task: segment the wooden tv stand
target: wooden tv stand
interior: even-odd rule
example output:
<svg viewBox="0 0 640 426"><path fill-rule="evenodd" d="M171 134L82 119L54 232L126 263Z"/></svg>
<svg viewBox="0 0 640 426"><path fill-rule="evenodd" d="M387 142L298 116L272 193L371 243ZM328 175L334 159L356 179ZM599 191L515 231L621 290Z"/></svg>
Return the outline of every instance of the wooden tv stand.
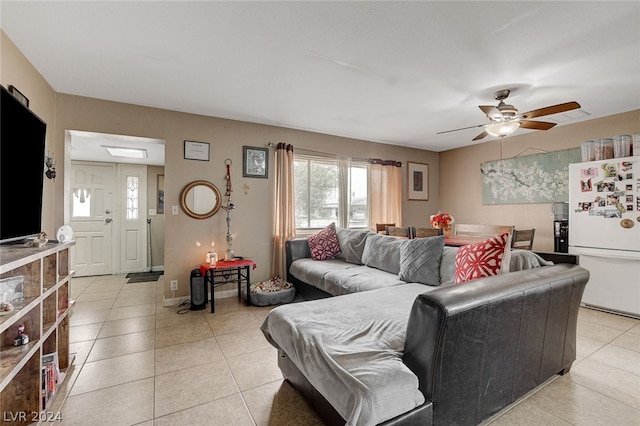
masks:
<svg viewBox="0 0 640 426"><path fill-rule="evenodd" d="M63 374L72 364L69 352L69 315L71 310L69 305L70 281L74 273L70 268L69 249L75 242L56 244L47 243L43 248L29 248L22 246L0 246L0 279L24 275L23 291L24 299L14 302L14 310L0 315L0 411L4 424L21 425L44 420L49 413L53 396L48 400L43 394L42 357L47 354L57 353L59 368ZM29 341L26 345L14 346L20 324L25 326Z"/></svg>

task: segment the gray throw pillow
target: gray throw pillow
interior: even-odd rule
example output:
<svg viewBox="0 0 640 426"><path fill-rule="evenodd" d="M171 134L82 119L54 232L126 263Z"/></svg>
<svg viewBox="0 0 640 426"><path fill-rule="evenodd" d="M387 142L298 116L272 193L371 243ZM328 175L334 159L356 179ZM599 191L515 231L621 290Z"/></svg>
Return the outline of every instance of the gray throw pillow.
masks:
<svg viewBox="0 0 640 426"><path fill-rule="evenodd" d="M398 238L374 233L370 231L365 240L365 245L362 256L362 263L367 266L372 267L394 274L399 274L400 258L400 244L405 240Z"/></svg>
<svg viewBox="0 0 640 426"><path fill-rule="evenodd" d="M406 282L416 282L434 286L440 285L440 267L444 245L444 236L431 237L407 240L402 242L400 249L400 265L399 278Z"/></svg>
<svg viewBox="0 0 640 426"><path fill-rule="evenodd" d="M362 256L368 231L364 230L357 230L341 228L336 228L337 236L342 253L335 256L336 259L341 259L349 263L360 265L362 265Z"/></svg>

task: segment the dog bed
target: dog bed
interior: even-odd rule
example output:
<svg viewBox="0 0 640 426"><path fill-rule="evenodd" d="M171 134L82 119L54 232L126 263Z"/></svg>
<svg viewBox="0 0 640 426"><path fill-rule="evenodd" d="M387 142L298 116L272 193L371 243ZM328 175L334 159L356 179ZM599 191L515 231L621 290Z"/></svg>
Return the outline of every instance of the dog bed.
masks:
<svg viewBox="0 0 640 426"><path fill-rule="evenodd" d="M251 300L251 304L258 306L265 306L290 303L295 297L295 288L292 284L278 277L276 277L269 280L251 283L250 288ZM242 291L244 300L246 300L246 289L243 285Z"/></svg>

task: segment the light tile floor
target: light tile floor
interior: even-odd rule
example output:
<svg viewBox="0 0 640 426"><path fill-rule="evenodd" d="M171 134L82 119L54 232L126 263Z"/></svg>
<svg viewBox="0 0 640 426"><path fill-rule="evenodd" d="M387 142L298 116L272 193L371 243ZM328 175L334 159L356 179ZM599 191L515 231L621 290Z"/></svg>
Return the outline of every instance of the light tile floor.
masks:
<svg viewBox="0 0 640 426"><path fill-rule="evenodd" d="M208 310L179 312L179 307L164 308L162 304L162 281L127 284L124 275L73 278L70 295L77 301L70 323L70 351L76 354L74 366L56 398L52 409L61 411L64 425L322 425L321 421L297 392L284 381L277 365L277 354L258 329L270 308L246 307L234 298L216 300L216 313L212 315ZM558 376L485 422L495 425L640 425L640 320L582 308L579 315L577 358L569 375Z"/></svg>

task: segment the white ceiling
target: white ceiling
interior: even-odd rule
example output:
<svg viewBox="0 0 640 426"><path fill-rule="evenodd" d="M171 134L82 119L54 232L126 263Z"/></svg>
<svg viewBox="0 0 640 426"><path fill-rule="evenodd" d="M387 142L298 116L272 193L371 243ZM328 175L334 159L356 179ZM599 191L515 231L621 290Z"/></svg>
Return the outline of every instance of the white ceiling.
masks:
<svg viewBox="0 0 640 426"><path fill-rule="evenodd" d="M311 131L438 151L465 146L483 129L471 129L440 135L436 132L488 122L478 105L497 105L491 94L498 89L513 89L508 101L522 112L569 101L578 101L589 115L562 122L558 125L640 109L640 1L448 2L285 2L157 1L117 2L1 1L1 27L57 92ZM560 121L567 117L549 116L540 121Z"/></svg>

